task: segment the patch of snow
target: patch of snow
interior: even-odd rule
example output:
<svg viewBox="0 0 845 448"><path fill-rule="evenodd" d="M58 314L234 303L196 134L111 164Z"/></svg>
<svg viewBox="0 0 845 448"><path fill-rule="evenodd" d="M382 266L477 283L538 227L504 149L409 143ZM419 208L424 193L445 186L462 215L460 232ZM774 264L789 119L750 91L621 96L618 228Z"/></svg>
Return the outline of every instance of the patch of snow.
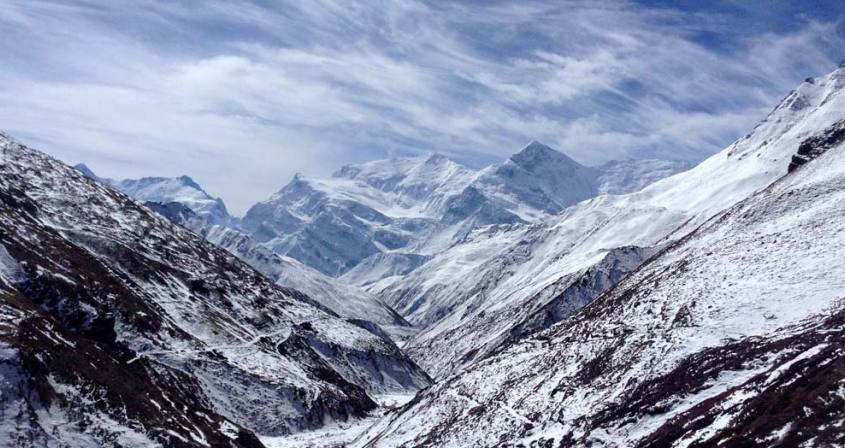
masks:
<svg viewBox="0 0 845 448"><path fill-rule="evenodd" d="M0 278L8 283L13 284L21 282L25 280L25 274L19 263L12 257L4 246L0 242Z"/></svg>

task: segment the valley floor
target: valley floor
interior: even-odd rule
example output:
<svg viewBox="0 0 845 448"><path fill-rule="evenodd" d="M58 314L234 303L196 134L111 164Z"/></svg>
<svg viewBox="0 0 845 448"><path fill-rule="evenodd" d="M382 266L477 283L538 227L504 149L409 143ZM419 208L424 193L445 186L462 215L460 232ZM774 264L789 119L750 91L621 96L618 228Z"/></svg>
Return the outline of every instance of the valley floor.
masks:
<svg viewBox="0 0 845 448"><path fill-rule="evenodd" d="M354 419L347 422L340 422L327 425L317 430L304 432L278 437L260 437L261 442L268 448L339 448L348 446L369 427L389 411L404 405L414 398L415 394L386 394L373 397L378 403L379 407L371 412L366 418Z"/></svg>

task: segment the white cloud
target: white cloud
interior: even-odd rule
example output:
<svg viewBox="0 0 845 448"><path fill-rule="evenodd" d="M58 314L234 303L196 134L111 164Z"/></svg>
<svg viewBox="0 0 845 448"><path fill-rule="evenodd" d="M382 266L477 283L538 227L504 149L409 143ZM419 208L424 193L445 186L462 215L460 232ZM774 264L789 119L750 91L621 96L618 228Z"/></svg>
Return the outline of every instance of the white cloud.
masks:
<svg viewBox="0 0 845 448"><path fill-rule="evenodd" d="M330 0L292 0L273 9L246 3L204 2L201 6L149 0L126 4L11 2L0 10L0 31L9 38L0 43L0 127L71 162L84 161L109 176L190 174L238 212L282 186L296 170L321 176L343 163L434 149L467 160L504 158L530 139L545 141L589 164L627 157L669 157L700 159L746 131L778 99L805 76L822 74L833 67L832 55L844 44L836 24L800 20L790 32L737 33L731 18L719 14L643 8L623 2L527 2L480 5L415 1L354 2Z"/></svg>

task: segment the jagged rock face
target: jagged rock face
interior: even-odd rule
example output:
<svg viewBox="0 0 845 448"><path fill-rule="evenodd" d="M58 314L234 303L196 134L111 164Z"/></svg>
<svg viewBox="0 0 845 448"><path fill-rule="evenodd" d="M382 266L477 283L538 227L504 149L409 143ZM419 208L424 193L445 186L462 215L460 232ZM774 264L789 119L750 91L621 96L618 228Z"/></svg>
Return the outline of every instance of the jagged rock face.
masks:
<svg viewBox="0 0 845 448"><path fill-rule="evenodd" d="M601 226L590 225L587 239L579 235L579 252L561 255L557 269L576 262L592 244L611 245L626 227L637 231L624 237L630 244L656 238L666 247L587 306L547 330L509 346L466 367L419 395L412 403L382 420L358 440L360 446L643 446L836 446L843 443L841 393L845 385L845 351L840 340L845 308L845 268L837 261L845 249L845 147L839 142L800 169L784 177L791 156L805 139L832 135L845 111L840 82L844 72L839 70L828 77L803 85L785 101L802 107L779 106L754 132L689 172L658 183L633 196L590 201L566 212L551 235L563 235L586 223L585 217L602 209ZM607 207L613 203L633 211L617 222ZM654 226L665 219L674 225ZM728 208L711 213L714 208L726 204Z"/></svg>
<svg viewBox="0 0 845 448"><path fill-rule="evenodd" d="M444 214L441 218L441 222L446 225L454 225L472 219L471 227L495 224L506 224L525 223L518 216L499 206L492 200L486 196L477 187L471 186L463 190L461 194L452 198L447 201Z"/></svg>
<svg viewBox="0 0 845 448"><path fill-rule="evenodd" d="M44 435L59 433L77 446L132 445L201 446L259 446L254 434L282 434L364 414L376 405L366 393L400 385L427 383L427 377L388 340L319 307L302 293L271 284L259 273L180 226L176 226L126 196L97 183L57 161L1 136L0 141L0 301L2 308L2 368L10 374L1 387L20 391L2 402L1 430L27 420L25 438L35 444L53 445Z"/></svg>
<svg viewBox="0 0 845 448"><path fill-rule="evenodd" d="M377 242L394 247L402 244L403 235L393 229L394 220L372 208L354 201L333 199L323 192L315 189L303 179L297 178L268 201L254 205L243 219L242 226L254 238L278 254L292 257L330 276L337 276L350 269L367 257L380 252Z"/></svg>
<svg viewBox="0 0 845 448"><path fill-rule="evenodd" d="M147 201L143 204L153 211L163 216L172 222L179 223L187 222L197 218L197 214L192 209L180 202L161 202Z"/></svg>
<svg viewBox="0 0 845 448"><path fill-rule="evenodd" d="M258 447L263 446L251 432L216 412L212 403L203 398L200 384L190 375L143 360L127 366L130 354L106 342L96 341L62 329L62 324L17 291L5 285L0 287L3 315L0 325L4 331L0 347L0 436L6 447L44 447L61 446L84 447L117 446L185 446Z"/></svg>

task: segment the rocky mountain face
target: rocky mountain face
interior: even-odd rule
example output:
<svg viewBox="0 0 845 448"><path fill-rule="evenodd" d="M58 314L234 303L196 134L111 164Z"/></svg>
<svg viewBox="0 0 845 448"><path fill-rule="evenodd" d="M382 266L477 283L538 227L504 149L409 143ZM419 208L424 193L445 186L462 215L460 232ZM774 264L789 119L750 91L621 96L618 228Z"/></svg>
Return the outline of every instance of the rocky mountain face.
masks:
<svg viewBox="0 0 845 448"><path fill-rule="evenodd" d="M382 334L352 320L345 320L300 292L275 285L234 256L169 221L130 198L45 155L0 135L0 367L4 373L0 378L0 439L24 446L261 446L255 435L280 435L366 414L375 405L374 394L412 391L429 385L428 377Z"/></svg>
<svg viewBox="0 0 845 448"><path fill-rule="evenodd" d="M543 331L510 341L444 376L407 406L385 417L355 442L362 446L744 446L836 446L844 442L841 429L845 356L839 336L842 324L845 271L836 260L845 248L843 221L845 190L845 146L838 136L845 110L845 68L800 85L752 132L690 171L667 178L631 195L599 197L566 210L545 228L519 233L512 248L523 247L520 257L513 257L499 286L484 291L503 290L487 309L497 309L521 287L542 291L561 279L565 284L575 268L595 265L595 254L609 254L606 248L641 247L653 252L631 272L588 304ZM794 155L807 160L790 170ZM518 281L531 277L536 286Z"/></svg>

